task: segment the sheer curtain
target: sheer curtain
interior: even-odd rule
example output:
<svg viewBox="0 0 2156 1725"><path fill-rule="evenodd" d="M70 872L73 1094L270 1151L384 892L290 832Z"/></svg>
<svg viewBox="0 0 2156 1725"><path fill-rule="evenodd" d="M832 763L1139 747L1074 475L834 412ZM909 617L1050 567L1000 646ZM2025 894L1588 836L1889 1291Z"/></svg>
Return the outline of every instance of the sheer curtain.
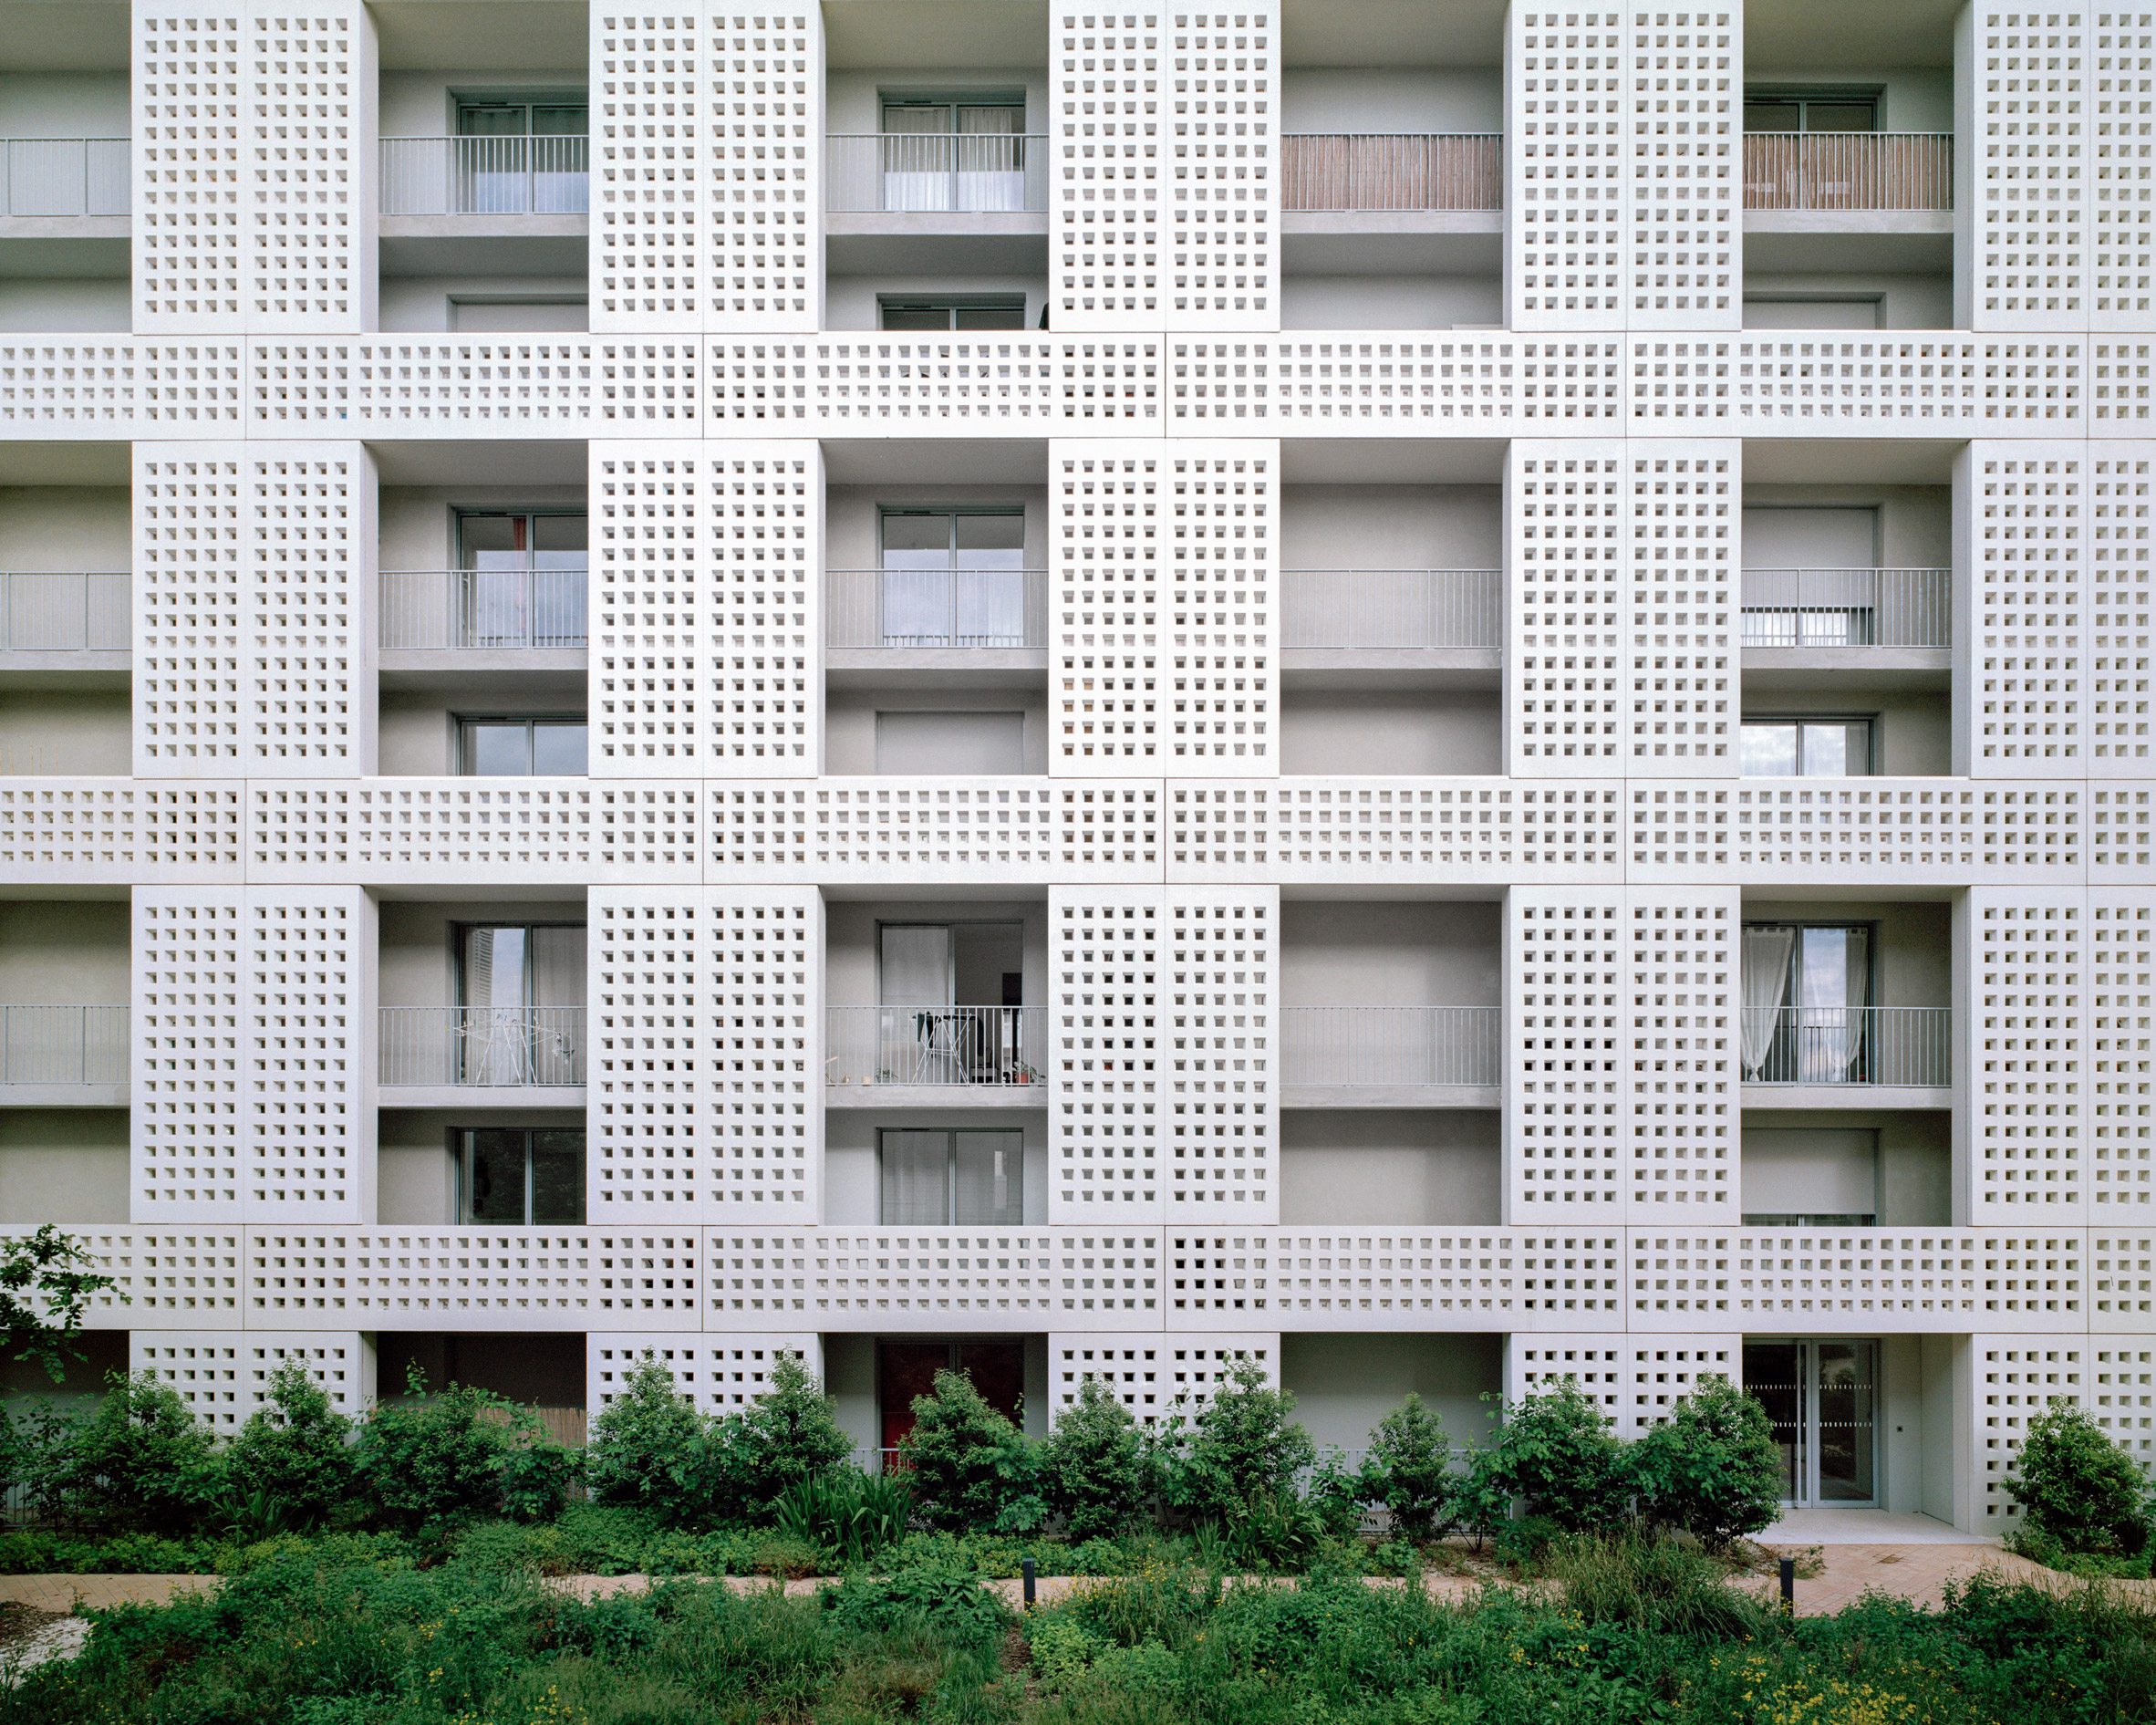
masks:
<svg viewBox="0 0 2156 1725"><path fill-rule="evenodd" d="M944 1225L949 1222L950 1134L945 1131L885 1130L880 1137L881 1223L885 1225Z"/></svg>
<svg viewBox="0 0 2156 1725"><path fill-rule="evenodd" d="M1757 1077L1767 1064L1774 1044L1779 1015L1778 1010L1784 1002L1796 930L1788 926L1757 925L1745 927L1742 936L1742 1059L1747 1077Z"/></svg>
<svg viewBox="0 0 2156 1725"><path fill-rule="evenodd" d="M951 151L952 110L943 107L886 107L883 111L884 210L894 212L925 212L950 210L953 186Z"/></svg>
<svg viewBox="0 0 2156 1725"><path fill-rule="evenodd" d="M879 1013L879 1080L886 1083L951 1082L956 1073L934 1068L955 1058L952 1016L947 1010L954 999L950 929L941 925L885 926L880 932L879 1003L886 1009Z"/></svg>
<svg viewBox="0 0 2156 1725"><path fill-rule="evenodd" d="M1022 1133L1011 1131L961 1131L954 1134L953 1177L954 1211L951 1220L960 1225L1014 1226L1022 1222Z"/></svg>
<svg viewBox="0 0 2156 1725"><path fill-rule="evenodd" d="M570 1084L581 1082L582 1051L580 1046L581 1010L586 1003L586 930L583 926L539 927L531 930L530 1034L534 1083Z"/></svg>
<svg viewBox="0 0 2156 1725"><path fill-rule="evenodd" d="M958 207L963 211L1016 213L1024 209L1024 179L1021 156L1023 110L1013 107L960 107L957 113Z"/></svg>

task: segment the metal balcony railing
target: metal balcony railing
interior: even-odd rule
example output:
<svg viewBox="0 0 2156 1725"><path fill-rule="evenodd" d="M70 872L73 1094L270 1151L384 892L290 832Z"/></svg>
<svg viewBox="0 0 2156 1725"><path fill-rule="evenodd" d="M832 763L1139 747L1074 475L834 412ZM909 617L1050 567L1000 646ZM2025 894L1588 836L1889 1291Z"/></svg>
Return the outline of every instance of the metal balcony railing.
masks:
<svg viewBox="0 0 2156 1725"><path fill-rule="evenodd" d="M128 1026L130 1008L124 1005L67 1006L0 1005L0 1085L107 1085L125 1083L129 1076Z"/></svg>
<svg viewBox="0 0 2156 1725"><path fill-rule="evenodd" d="M379 578L382 648L399 649L583 649L588 642L586 570L451 570L448 571L383 571Z"/></svg>
<svg viewBox="0 0 2156 1725"><path fill-rule="evenodd" d="M1363 649L1497 648L1502 645L1501 579L1497 570L1409 569L1283 569L1280 573L1280 641L1288 648Z"/></svg>
<svg viewBox="0 0 2156 1725"><path fill-rule="evenodd" d="M996 133L834 134L827 138L827 211L836 213L1017 213L1047 211L1050 151L1045 135Z"/></svg>
<svg viewBox="0 0 2156 1725"><path fill-rule="evenodd" d="M1282 209L1289 211L1498 211L1504 207L1501 134L1287 134L1282 136Z"/></svg>
<svg viewBox="0 0 2156 1725"><path fill-rule="evenodd" d="M395 1007L379 1009L378 1082L385 1086L578 1086L586 1084L586 1009L577 1005L532 1008Z"/></svg>
<svg viewBox="0 0 2156 1725"><path fill-rule="evenodd" d="M1745 647L1777 648L1944 648L1951 645L1952 570L1937 568L1839 569L1746 569L1742 573L1742 640Z"/></svg>
<svg viewBox="0 0 2156 1725"><path fill-rule="evenodd" d="M1495 1086L1502 1081L1502 1010L1496 1007L1289 1007L1280 1010L1280 1083L1307 1086Z"/></svg>
<svg viewBox="0 0 2156 1725"><path fill-rule="evenodd" d="M834 1006L826 1009L826 1083L834 1086L1035 1086L1048 1082L1046 1008L935 1005L911 1006Z"/></svg>
<svg viewBox="0 0 2156 1725"><path fill-rule="evenodd" d="M119 216L130 213L130 140L121 139L3 140L0 147L0 216L23 217Z"/></svg>
<svg viewBox="0 0 2156 1725"><path fill-rule="evenodd" d="M389 215L566 215L588 213L588 138L575 135L383 138L380 141L381 213Z"/></svg>
<svg viewBox="0 0 2156 1725"><path fill-rule="evenodd" d="M1743 1083L1755 1085L1946 1086L1952 1083L1952 1012L1946 1008L1784 1007L1741 1009Z"/></svg>
<svg viewBox="0 0 2156 1725"><path fill-rule="evenodd" d="M827 646L843 648L951 649L1044 648L1047 644L1047 576L1044 570L929 570L836 569L826 571Z"/></svg>
<svg viewBox="0 0 2156 1725"><path fill-rule="evenodd" d="M1744 206L1750 210L1854 211L1859 210L1944 211L1953 208L1954 134L1902 133L1752 133L1745 136Z"/></svg>
<svg viewBox="0 0 2156 1725"><path fill-rule="evenodd" d="M0 572L0 651L126 651L131 640L130 577L126 573L73 573Z"/></svg>

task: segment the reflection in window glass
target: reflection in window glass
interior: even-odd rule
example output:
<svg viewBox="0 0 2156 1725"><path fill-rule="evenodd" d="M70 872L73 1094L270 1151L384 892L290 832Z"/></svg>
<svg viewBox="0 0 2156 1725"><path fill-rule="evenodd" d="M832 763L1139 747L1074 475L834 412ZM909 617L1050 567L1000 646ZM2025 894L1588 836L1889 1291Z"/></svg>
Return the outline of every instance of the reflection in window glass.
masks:
<svg viewBox="0 0 2156 1725"><path fill-rule="evenodd" d="M883 1222L886 1225L1020 1225L1023 1219L1023 1133L1017 1131L916 1130L882 1131L879 1145Z"/></svg>
<svg viewBox="0 0 2156 1725"><path fill-rule="evenodd" d="M476 776L584 775L587 769L587 725L580 714L555 717L468 717L461 721L460 771Z"/></svg>
<svg viewBox="0 0 2156 1725"><path fill-rule="evenodd" d="M577 1129L537 1129L469 1128L459 1133L459 1221L511 1225L581 1225L585 1219L585 1132Z"/></svg>
<svg viewBox="0 0 2156 1725"><path fill-rule="evenodd" d="M1868 776L1873 773L1871 723L1869 719L1746 719L1740 726L1740 771L1744 776Z"/></svg>

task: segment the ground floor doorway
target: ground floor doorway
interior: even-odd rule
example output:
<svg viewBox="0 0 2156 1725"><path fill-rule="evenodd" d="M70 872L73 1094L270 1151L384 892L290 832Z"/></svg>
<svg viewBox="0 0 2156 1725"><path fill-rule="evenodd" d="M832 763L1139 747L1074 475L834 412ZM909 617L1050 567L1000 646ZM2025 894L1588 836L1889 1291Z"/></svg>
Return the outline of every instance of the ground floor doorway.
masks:
<svg viewBox="0 0 2156 1725"><path fill-rule="evenodd" d="M933 1342L909 1341L879 1343L876 1353L881 1448L894 1449L914 1429L914 1398L932 1394L934 1374L941 1369L965 1372L984 1399L1015 1423L1021 1423L1025 1379L1024 1342L1016 1339L1000 1341Z"/></svg>
<svg viewBox="0 0 2156 1725"><path fill-rule="evenodd" d="M1747 1339L1743 1349L1744 1387L1768 1412L1782 1459L1784 1502L1801 1508L1871 1508L1881 1502L1876 1427L1880 1345L1869 1339Z"/></svg>

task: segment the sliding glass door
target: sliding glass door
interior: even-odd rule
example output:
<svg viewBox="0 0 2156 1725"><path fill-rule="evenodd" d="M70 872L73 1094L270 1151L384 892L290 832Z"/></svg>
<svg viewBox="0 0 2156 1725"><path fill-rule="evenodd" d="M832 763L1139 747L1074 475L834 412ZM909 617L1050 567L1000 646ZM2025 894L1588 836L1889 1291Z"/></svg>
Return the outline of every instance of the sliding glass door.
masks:
<svg viewBox="0 0 2156 1725"><path fill-rule="evenodd" d="M1784 1502L1797 1508L1874 1507L1879 1503L1876 1437L1877 1344L1870 1340L1748 1340L1742 1350L1745 1387L1768 1412L1782 1460Z"/></svg>

